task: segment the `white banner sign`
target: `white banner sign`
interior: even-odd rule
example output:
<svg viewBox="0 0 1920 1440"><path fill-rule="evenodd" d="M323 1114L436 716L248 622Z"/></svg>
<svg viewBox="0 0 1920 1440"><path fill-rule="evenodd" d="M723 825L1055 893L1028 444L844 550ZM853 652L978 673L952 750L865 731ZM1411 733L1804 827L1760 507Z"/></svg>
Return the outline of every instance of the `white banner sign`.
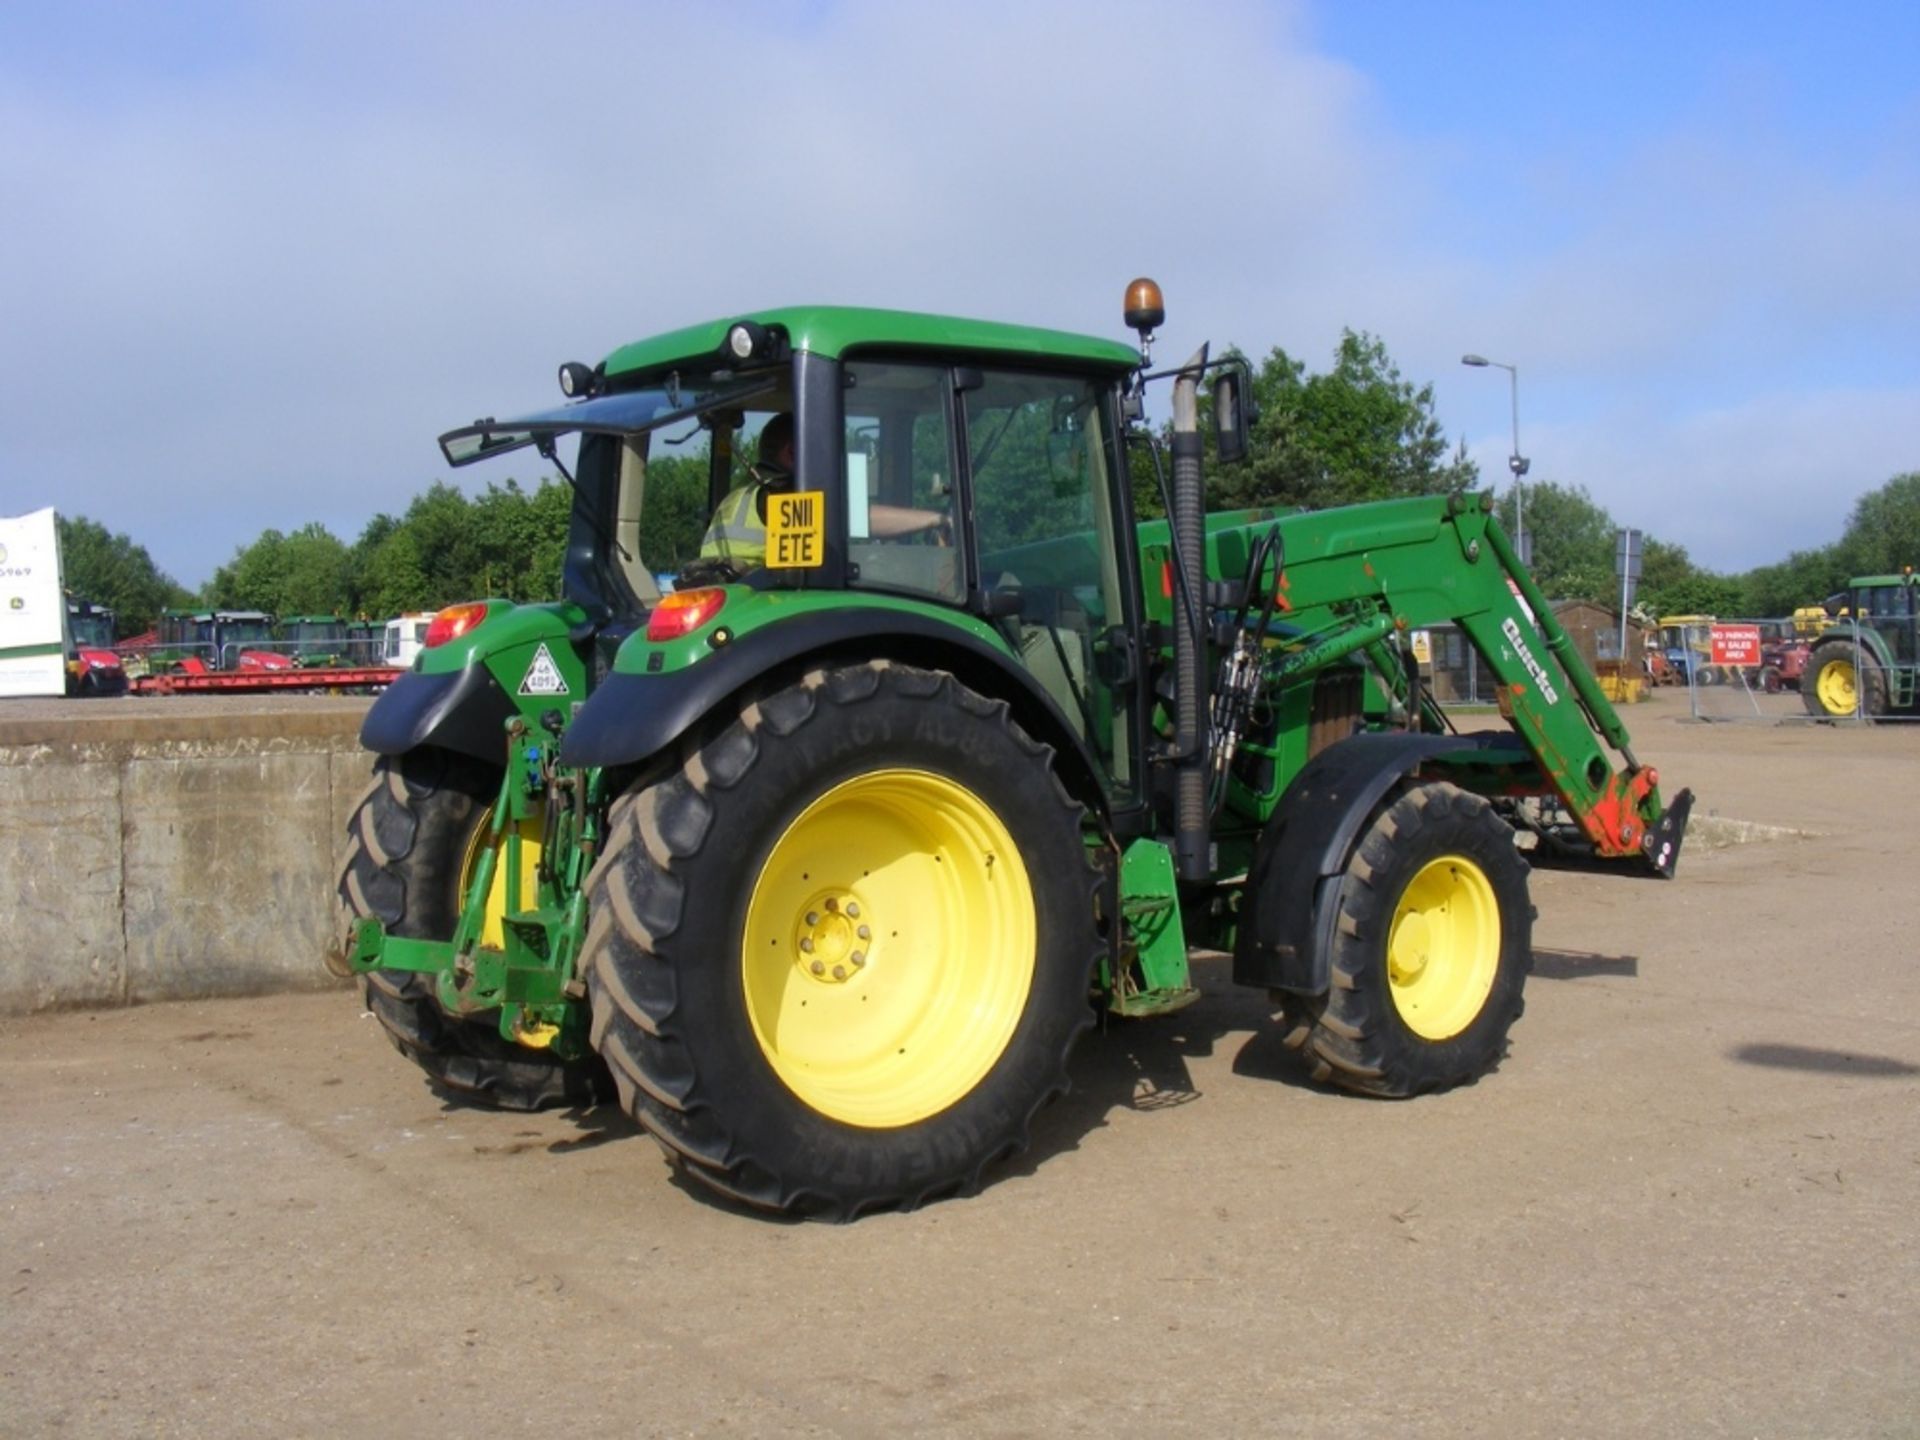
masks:
<svg viewBox="0 0 1920 1440"><path fill-rule="evenodd" d="M0 697L59 696L65 693L65 607L60 575L55 512L49 507L24 516L0 519Z"/></svg>

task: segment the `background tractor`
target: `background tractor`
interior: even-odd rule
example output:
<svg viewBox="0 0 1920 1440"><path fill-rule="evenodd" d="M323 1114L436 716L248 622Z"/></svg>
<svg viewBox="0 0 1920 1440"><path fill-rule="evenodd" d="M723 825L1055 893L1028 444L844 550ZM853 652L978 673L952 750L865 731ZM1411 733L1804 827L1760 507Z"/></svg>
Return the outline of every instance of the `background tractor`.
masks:
<svg viewBox="0 0 1920 1440"><path fill-rule="evenodd" d="M1920 617L1916 604L1916 578L1911 566L1896 574L1857 577L1849 581L1848 589L1828 598L1823 609L1838 620L1814 642L1802 676L1801 693L1810 714L1829 718L1856 714L1874 718L1895 711L1912 711L1920 700L1916 677L1920 670Z"/></svg>
<svg viewBox="0 0 1920 1440"><path fill-rule="evenodd" d="M68 695L83 697L125 694L130 686L122 661L116 651L115 616L112 609L69 594L65 598L67 623L66 690Z"/></svg>
<svg viewBox="0 0 1920 1440"><path fill-rule="evenodd" d="M273 619L268 613L256 610L220 610L196 611L167 608L158 618L156 642L146 658L152 672L197 675L223 671L292 669L291 657L274 650Z"/></svg>
<svg viewBox="0 0 1920 1440"><path fill-rule="evenodd" d="M1481 495L1454 494L1307 513L1205 511L1202 416L1223 462L1246 451L1248 375L1238 358L1150 370L1160 294L1140 280L1126 306L1141 345L949 317L825 307L769 311L669 333L561 370L562 406L449 431L440 445L456 467L533 447L575 487L563 600L538 606L476 600L435 616L418 659L372 706L361 737L378 758L340 859L341 954L393 1041L444 1089L518 1107L617 1099L702 1185L762 1208L843 1218L965 1190L1025 1143L1036 1110L1067 1086L1069 1052L1097 1016L1156 1016L1194 1001L1189 947L1231 950L1234 979L1272 995L1287 1042L1322 1080L1374 1096L1407 1097L1476 1079L1502 1056L1531 964L1528 858L1671 877L1692 797L1667 802ZM691 455L705 462L713 527L665 594L641 546L650 465ZM1458 734L1422 686L1409 632L1453 622L1500 678L1502 727ZM1164 448L1142 417L1153 386L1171 385L1172 430ZM1142 466L1167 514L1137 515L1131 473Z"/></svg>

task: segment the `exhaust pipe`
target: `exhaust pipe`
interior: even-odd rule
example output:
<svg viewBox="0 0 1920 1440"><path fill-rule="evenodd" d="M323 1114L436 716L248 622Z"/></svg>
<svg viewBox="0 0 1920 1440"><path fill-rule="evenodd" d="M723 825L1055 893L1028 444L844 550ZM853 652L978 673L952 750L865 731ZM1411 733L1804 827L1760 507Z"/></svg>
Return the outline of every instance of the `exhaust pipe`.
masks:
<svg viewBox="0 0 1920 1440"><path fill-rule="evenodd" d="M1213 873L1207 788L1209 772L1205 726L1208 710L1205 653L1204 517L1203 444L1199 429L1198 391L1208 347L1203 345L1182 369L1173 386L1173 432L1171 442L1173 481L1173 540L1176 577L1174 652L1176 703L1175 866L1180 880L1203 882Z"/></svg>

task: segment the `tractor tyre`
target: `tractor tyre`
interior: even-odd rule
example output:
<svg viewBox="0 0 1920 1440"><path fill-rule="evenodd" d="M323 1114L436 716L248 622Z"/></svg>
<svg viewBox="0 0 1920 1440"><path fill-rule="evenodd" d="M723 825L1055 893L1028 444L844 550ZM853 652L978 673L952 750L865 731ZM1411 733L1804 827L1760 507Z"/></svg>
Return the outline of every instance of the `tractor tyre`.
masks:
<svg viewBox="0 0 1920 1440"><path fill-rule="evenodd" d="M1785 687L1783 673L1777 665L1767 664L1760 670L1758 678L1760 691L1770 695L1781 693Z"/></svg>
<svg viewBox="0 0 1920 1440"><path fill-rule="evenodd" d="M427 940L449 940L457 927L465 889L501 782L501 770L446 751L424 748L376 761L374 777L351 817L338 874L338 935L342 968L355 925L366 916L378 916L390 935ZM598 1061L569 1061L508 1041L499 1033L497 1012L470 1017L450 1014L439 1004L434 978L421 972L378 970L363 976L364 1002L398 1050L422 1068L435 1086L451 1096L508 1110L530 1111L557 1105L588 1106L612 1092Z"/></svg>
<svg viewBox="0 0 1920 1440"><path fill-rule="evenodd" d="M1092 1019L1089 988L1104 942L1097 927L1097 881L1081 833L1082 809L1059 784L1047 748L1026 736L1001 701L986 699L943 672L880 662L819 671L744 708L735 720L687 749L679 772L616 801L606 851L590 879L586 957L595 1041L629 1110L699 1184L757 1208L845 1220L878 1209L905 1209L977 1186L985 1167L1025 1149L1034 1113L1067 1088L1067 1056Z"/></svg>
<svg viewBox="0 0 1920 1440"><path fill-rule="evenodd" d="M1887 674L1862 647L1857 647L1850 638L1824 642L1814 647L1800 678L1803 702L1810 715L1826 718L1844 718L1857 714L1871 718L1885 714L1888 707Z"/></svg>
<svg viewBox="0 0 1920 1440"><path fill-rule="evenodd" d="M1514 844L1513 831L1482 798L1443 782L1407 788L1375 818L1349 859L1342 881L1331 953L1331 986L1323 996L1283 996L1287 1045L1302 1051L1316 1079L1369 1095L1402 1098L1470 1082L1500 1062L1509 1029L1523 1012L1523 986L1532 966L1528 868Z"/></svg>

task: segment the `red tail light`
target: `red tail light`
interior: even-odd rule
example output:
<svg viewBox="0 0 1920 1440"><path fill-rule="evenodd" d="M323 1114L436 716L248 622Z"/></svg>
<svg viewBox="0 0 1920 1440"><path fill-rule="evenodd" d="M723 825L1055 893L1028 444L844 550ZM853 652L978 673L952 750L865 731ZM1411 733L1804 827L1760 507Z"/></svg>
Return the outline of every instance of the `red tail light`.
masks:
<svg viewBox="0 0 1920 1440"><path fill-rule="evenodd" d="M705 588L668 593L649 616L645 635L649 641L660 642L680 638L702 627L722 608L726 599L725 589Z"/></svg>
<svg viewBox="0 0 1920 1440"><path fill-rule="evenodd" d="M436 615L428 627L423 643L424 648L433 648L459 638L479 625L486 618L487 608L486 603L466 603L445 608Z"/></svg>

